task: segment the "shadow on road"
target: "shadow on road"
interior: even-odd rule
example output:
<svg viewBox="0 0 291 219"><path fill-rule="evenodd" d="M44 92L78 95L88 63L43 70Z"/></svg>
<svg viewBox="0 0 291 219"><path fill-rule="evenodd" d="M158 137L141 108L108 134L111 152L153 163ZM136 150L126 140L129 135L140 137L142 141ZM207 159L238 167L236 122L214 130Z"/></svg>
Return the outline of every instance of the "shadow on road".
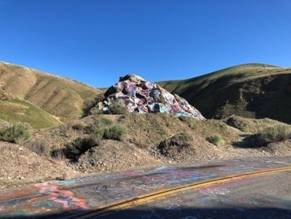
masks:
<svg viewBox="0 0 291 219"><path fill-rule="evenodd" d="M30 219L34 218L45 219L55 218L53 219L64 218L77 218L82 215L90 214L89 218L112 219L154 219L210 219L253 219L291 219L291 209L269 208L248 208L237 207L233 208L189 208L169 209L157 208L135 209L129 209L121 210L114 212L107 212L103 215L94 216L94 211L77 210L54 214L47 215L31 216L24 216L4 217L0 217L3 219Z"/></svg>

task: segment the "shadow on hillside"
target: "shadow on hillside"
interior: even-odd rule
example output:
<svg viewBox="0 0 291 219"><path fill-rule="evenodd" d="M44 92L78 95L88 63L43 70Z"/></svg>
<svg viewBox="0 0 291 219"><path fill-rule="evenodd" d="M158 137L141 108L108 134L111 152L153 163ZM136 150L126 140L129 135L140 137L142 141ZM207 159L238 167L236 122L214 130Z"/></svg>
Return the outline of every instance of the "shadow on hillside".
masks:
<svg viewBox="0 0 291 219"><path fill-rule="evenodd" d="M37 218L44 219L48 219L52 218L56 219L61 218L78 218L87 214L91 214L89 218L114 219L118 218L120 219L124 218L129 219L199 219L209 218L222 219L230 218L237 219L243 219L247 218L251 219L255 218L256 219L286 219L291 218L291 209L271 208L243 208L238 206L234 208L188 208L170 209L158 208L142 209L138 210L128 209L116 211L108 212L104 215L94 216L94 211L75 210L64 213L60 213L47 215L40 215L36 217L28 216L4 217L0 217L3 219L28 219Z"/></svg>
<svg viewBox="0 0 291 219"><path fill-rule="evenodd" d="M254 78L252 80L242 81L246 75L240 74L225 75L213 80L197 80L200 78L194 78L188 82L189 86L184 90L178 94L188 100L192 104L207 118L225 118L232 114L243 116L250 114L257 118L266 118L266 117L287 123L291 123L290 111L291 105L290 97L291 91L291 74L282 73L282 74L271 75L262 77ZM228 105L233 106L233 108L223 108ZM201 78L205 77L207 79L208 75L203 75Z"/></svg>
<svg viewBox="0 0 291 219"><path fill-rule="evenodd" d="M242 137L244 137L241 141L235 142L233 144L234 147L241 148L263 148L269 146L266 144L261 143L263 142L258 141L258 139L256 135L249 135L245 136Z"/></svg>

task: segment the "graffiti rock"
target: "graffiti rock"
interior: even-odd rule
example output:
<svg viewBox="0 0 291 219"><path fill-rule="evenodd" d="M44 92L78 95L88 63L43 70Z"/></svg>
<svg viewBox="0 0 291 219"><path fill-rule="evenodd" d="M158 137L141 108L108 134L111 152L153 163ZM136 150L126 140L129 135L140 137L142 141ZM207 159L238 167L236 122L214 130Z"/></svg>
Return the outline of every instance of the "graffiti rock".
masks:
<svg viewBox="0 0 291 219"><path fill-rule="evenodd" d="M125 107L128 112L147 113L166 113L174 115L179 117L180 116L192 117L201 120L205 119L201 113L194 107L189 104L185 99L175 94L174 95L169 92L158 85L149 81L147 81L139 76L135 75L127 75L120 78L119 82L118 82L107 90L104 95L104 99L97 104L98 110L104 113L111 113L110 110L111 106L117 103Z"/></svg>

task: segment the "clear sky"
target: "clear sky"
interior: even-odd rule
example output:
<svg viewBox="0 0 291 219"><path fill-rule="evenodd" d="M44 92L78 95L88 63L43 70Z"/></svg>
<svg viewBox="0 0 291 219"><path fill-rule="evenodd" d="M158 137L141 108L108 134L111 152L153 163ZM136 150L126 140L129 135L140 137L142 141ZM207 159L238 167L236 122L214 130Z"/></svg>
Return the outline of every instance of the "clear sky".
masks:
<svg viewBox="0 0 291 219"><path fill-rule="evenodd" d="M25 65L81 81L97 87L104 87L112 84L123 74L133 72L153 81L159 80L188 78L233 65L243 63L258 62L278 65L286 67L291 65L291 0L285 0L0 0L0 60Z"/></svg>

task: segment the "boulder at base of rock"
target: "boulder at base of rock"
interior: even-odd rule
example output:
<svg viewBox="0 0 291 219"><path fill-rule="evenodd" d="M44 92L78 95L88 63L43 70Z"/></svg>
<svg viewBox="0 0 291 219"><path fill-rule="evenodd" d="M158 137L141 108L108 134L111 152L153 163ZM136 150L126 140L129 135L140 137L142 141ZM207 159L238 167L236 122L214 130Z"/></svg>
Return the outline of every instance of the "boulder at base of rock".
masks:
<svg viewBox="0 0 291 219"><path fill-rule="evenodd" d="M139 76L135 75L127 75L120 78L119 82L114 85L107 90L104 95L104 100L98 104L99 110L105 113L111 113L110 110L111 106L117 103L123 105L129 112L148 113L156 113L158 112L171 114L177 116L183 116L192 117L201 120L205 119L199 111L188 103L186 100L181 97L172 94L158 85L149 81L147 81Z"/></svg>

